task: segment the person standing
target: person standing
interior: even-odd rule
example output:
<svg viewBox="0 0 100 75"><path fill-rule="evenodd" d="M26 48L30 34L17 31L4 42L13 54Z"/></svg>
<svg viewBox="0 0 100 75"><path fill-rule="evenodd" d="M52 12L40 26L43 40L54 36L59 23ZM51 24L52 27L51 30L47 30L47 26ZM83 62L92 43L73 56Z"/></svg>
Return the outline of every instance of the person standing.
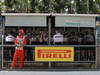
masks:
<svg viewBox="0 0 100 75"><path fill-rule="evenodd" d="M53 37L53 43L57 45L61 45L63 43L63 39L64 39L63 35L57 31L56 32L56 33Z"/></svg>
<svg viewBox="0 0 100 75"><path fill-rule="evenodd" d="M12 33L11 31L9 35L8 33L8 37L7 35L5 39L6 44L13 44L13 43L15 39L15 38L12 34Z"/></svg>
<svg viewBox="0 0 100 75"><path fill-rule="evenodd" d="M25 49L26 57L26 58L28 61L33 59L33 51L32 53L33 49L32 47L25 47L26 51ZM26 37L26 44L28 45L32 45L33 33L32 28L31 30L27 32Z"/></svg>
<svg viewBox="0 0 100 75"><path fill-rule="evenodd" d="M15 50L14 57L13 55L13 60L11 65L11 69L12 68L16 67L16 65L18 61L18 58L20 62L19 66L21 69L24 65L24 50L23 45L27 44L26 43L26 40L24 36L24 30L23 29L19 29L19 33L15 40L15 46L16 44Z"/></svg>
<svg viewBox="0 0 100 75"><path fill-rule="evenodd" d="M9 47L5 47L4 54L5 57L7 57L7 59L12 59L14 50L14 47L10 46L11 47L7 46ZM14 43L15 38L12 34L12 32L10 32L5 38L5 43L9 45L13 45Z"/></svg>
<svg viewBox="0 0 100 75"><path fill-rule="evenodd" d="M83 37L84 45L93 45L94 43L94 39L93 35L90 34L92 33L86 32L86 35Z"/></svg>
<svg viewBox="0 0 100 75"><path fill-rule="evenodd" d="M41 29L39 36L40 34L39 40L40 44L44 44L45 36L43 31Z"/></svg>

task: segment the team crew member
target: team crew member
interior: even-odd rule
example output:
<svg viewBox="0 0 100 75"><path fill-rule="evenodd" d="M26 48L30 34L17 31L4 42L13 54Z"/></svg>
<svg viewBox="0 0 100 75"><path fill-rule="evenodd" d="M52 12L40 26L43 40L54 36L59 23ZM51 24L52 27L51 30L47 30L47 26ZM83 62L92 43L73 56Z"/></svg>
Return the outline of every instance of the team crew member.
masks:
<svg viewBox="0 0 100 75"><path fill-rule="evenodd" d="M8 33L8 37L7 35L5 39L6 44L13 44L13 43L15 39L15 38L11 33L9 35Z"/></svg>
<svg viewBox="0 0 100 75"><path fill-rule="evenodd" d="M6 56L10 59L11 58L12 60L14 49L14 47L5 47L4 56ZM12 34L12 32L10 32L5 38L5 42L6 44L13 45L14 43L15 38Z"/></svg>
<svg viewBox="0 0 100 75"><path fill-rule="evenodd" d="M25 45L26 44L26 40L24 36L24 30L22 29L19 30L19 34L16 38L15 41L15 45L17 45L16 49L15 47L15 52L13 58L13 60L11 66L12 68L16 67L17 62L18 60L16 59L19 59L20 63L19 66L21 69L24 65L24 49L22 45Z"/></svg>
<svg viewBox="0 0 100 75"><path fill-rule="evenodd" d="M92 33L86 32L86 34L83 38L84 44L86 45L90 45L94 44L94 39L93 35L90 34Z"/></svg>
<svg viewBox="0 0 100 75"><path fill-rule="evenodd" d="M33 55L32 48L30 47L25 47L26 51L25 49L26 57L27 60L32 60L33 59ZM33 31L31 30L29 31L27 31L26 38L26 44L31 45L32 45L33 33Z"/></svg>
<svg viewBox="0 0 100 75"><path fill-rule="evenodd" d="M58 45L63 43L63 35L57 31L56 32L56 33L53 37L53 43Z"/></svg>
<svg viewBox="0 0 100 75"><path fill-rule="evenodd" d="M44 33L43 31L40 31L40 34L39 41L42 45L43 43L45 38Z"/></svg>

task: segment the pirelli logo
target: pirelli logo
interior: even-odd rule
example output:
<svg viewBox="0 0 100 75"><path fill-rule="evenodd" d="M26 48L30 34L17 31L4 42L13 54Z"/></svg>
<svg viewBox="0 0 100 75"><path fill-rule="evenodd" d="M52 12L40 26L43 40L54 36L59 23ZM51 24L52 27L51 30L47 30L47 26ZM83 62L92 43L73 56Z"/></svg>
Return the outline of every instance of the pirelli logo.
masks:
<svg viewBox="0 0 100 75"><path fill-rule="evenodd" d="M35 61L74 61L74 47L36 47L35 50Z"/></svg>

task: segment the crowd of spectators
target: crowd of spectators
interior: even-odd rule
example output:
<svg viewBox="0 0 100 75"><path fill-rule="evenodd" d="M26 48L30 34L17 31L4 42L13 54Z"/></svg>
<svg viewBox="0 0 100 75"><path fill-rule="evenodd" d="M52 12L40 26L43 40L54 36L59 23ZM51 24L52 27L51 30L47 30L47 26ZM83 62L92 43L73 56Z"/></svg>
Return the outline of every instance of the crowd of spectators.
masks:
<svg viewBox="0 0 100 75"><path fill-rule="evenodd" d="M24 36L26 37L27 41L27 45L48 45L49 39L52 41L50 41L51 45L94 45L95 43L95 38L93 33L95 32L84 31L86 32L77 32L76 30L76 32L72 30L70 30L70 32L65 31L63 32L59 31L61 30L57 30L57 29L51 32L51 38L49 38L48 31L46 30L41 29L39 30L35 30L29 29L31 30L24 30L26 31ZM15 32L12 32L8 33L5 37L5 43L8 44L13 43L14 40L16 36L15 36L15 34L13 34ZM18 34L16 32L16 35Z"/></svg>

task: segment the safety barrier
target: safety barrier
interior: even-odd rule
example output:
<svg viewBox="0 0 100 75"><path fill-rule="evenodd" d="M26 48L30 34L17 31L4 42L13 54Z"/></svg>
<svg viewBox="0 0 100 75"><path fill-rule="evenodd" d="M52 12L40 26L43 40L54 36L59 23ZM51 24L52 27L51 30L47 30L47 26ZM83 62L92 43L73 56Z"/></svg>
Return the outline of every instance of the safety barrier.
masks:
<svg viewBox="0 0 100 75"><path fill-rule="evenodd" d="M25 51L24 56L24 67L21 69L18 67L14 68L13 70L73 70L78 69L82 70L89 69L96 69L97 67L97 47L98 47L100 46L92 45L23 45ZM1 45L2 47L2 64L1 68L7 70L11 70L11 65L13 57L15 50L15 46L17 45ZM39 54L39 51L41 47L41 53ZM39 55L41 55L39 59L38 56ZM19 64L20 62L18 61L17 63ZM45 50L44 52L44 48L46 48Z"/></svg>

